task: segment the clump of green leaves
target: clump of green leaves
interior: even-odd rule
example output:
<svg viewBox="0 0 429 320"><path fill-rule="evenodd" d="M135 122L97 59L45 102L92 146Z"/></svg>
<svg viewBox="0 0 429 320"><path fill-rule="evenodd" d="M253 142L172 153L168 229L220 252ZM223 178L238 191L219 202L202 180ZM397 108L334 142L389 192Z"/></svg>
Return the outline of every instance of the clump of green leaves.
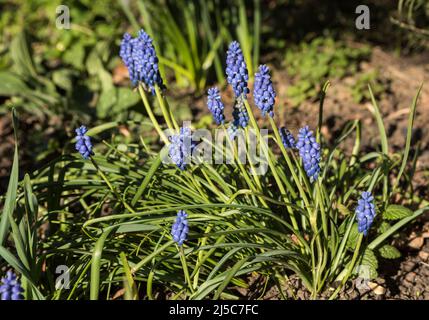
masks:
<svg viewBox="0 0 429 320"><path fill-rule="evenodd" d="M336 41L332 38L318 37L309 42L303 42L296 47L288 48L285 58L285 64L288 74L293 77L293 84L287 88L287 92L288 96L294 105L298 105L305 100L309 98L315 98L320 90L321 86L326 80L336 78L342 78L347 75L355 73L359 67L359 63L364 60L369 58L370 52L370 48L365 46L353 48L340 41Z"/></svg>
<svg viewBox="0 0 429 320"><path fill-rule="evenodd" d="M116 40L120 37L121 10L117 1L105 1L94 5L91 1L77 0L69 4L70 14L70 30L56 27L56 7L60 5L60 1L47 2L35 0L26 2L18 6L12 2L4 4L14 15L2 15L0 22L0 33L5 46L0 49L0 95L6 97L6 105L10 104L40 117L57 115L61 118L84 119L98 118L102 119L118 117L137 103L138 99L128 87L117 87L119 80L114 80L114 69L119 63Z"/></svg>
<svg viewBox="0 0 429 320"><path fill-rule="evenodd" d="M356 103L360 103L364 101L369 101L371 97L367 89L368 84L371 84L372 89L375 97L379 97L385 89L382 83L379 78L379 73L375 69L359 75L355 80L353 84L350 88L353 99Z"/></svg>

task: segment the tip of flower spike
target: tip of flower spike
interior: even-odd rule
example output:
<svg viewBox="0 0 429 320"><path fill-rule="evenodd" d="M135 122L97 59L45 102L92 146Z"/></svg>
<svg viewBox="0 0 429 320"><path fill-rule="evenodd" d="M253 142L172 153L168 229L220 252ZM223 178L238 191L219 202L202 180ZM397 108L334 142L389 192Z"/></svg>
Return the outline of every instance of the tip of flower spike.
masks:
<svg viewBox="0 0 429 320"><path fill-rule="evenodd" d="M231 50L240 50L241 52L241 48L239 42L235 40L234 40L229 44L228 48Z"/></svg>
<svg viewBox="0 0 429 320"><path fill-rule="evenodd" d="M76 141L75 148L82 156L85 160L89 158L93 153L92 148L93 148L90 137L86 135L87 131L88 131L86 127L85 126L81 126L75 130L76 134Z"/></svg>
<svg viewBox="0 0 429 320"><path fill-rule="evenodd" d="M260 65L258 71L255 75L255 79L253 95L256 106L261 110L263 117L267 114L271 117L275 116L274 115L273 109L275 102L276 94L273 86L269 72L269 68L265 65Z"/></svg>
<svg viewBox="0 0 429 320"><path fill-rule="evenodd" d="M249 92L247 85L249 79L247 67L242 51L238 42L234 41L230 43L227 51L226 68L227 79L228 83L232 86L234 93L237 98L242 98L246 99L246 96Z"/></svg>
<svg viewBox="0 0 429 320"><path fill-rule="evenodd" d="M374 199L370 192L364 191L366 192L362 192L360 199L358 200L358 204L355 211L356 213L356 217L358 224L358 233L362 233L366 236L374 220L376 214L375 210Z"/></svg>
<svg viewBox="0 0 429 320"><path fill-rule="evenodd" d="M86 134L88 130L86 127L87 126L81 125L79 128L75 129L75 131L78 136L82 136Z"/></svg>
<svg viewBox="0 0 429 320"><path fill-rule="evenodd" d="M129 35L125 34L121 45L119 54L128 70L131 82L135 85L141 83L154 94L155 92L155 86L159 86L160 90L165 88L159 71L158 60L155 49L152 43L154 41L142 28L138 33L137 37L133 38Z"/></svg>
<svg viewBox="0 0 429 320"><path fill-rule="evenodd" d="M310 131L309 127L305 126L299 130L298 138L298 142L296 143L296 147L299 151L305 171L311 182L316 181L320 172L320 162L321 158L320 149L320 145L317 143L312 131Z"/></svg>
<svg viewBox="0 0 429 320"><path fill-rule="evenodd" d="M224 113L224 106L222 102L219 89L217 87L213 87L208 89L208 93L207 106L209 110L212 114L217 124L223 124L225 120Z"/></svg>
<svg viewBox="0 0 429 320"><path fill-rule="evenodd" d="M173 239L179 246L183 245L184 241L186 241L189 230L188 222L187 218L187 214L184 210L180 210L177 214L176 220L172 226L171 234L173 237Z"/></svg>
<svg viewBox="0 0 429 320"><path fill-rule="evenodd" d="M169 146L169 156L173 163L181 170L185 170L188 163L190 163L192 153L194 149L196 144L192 140L192 130L188 127L181 127L178 134L173 135L169 137L171 143Z"/></svg>

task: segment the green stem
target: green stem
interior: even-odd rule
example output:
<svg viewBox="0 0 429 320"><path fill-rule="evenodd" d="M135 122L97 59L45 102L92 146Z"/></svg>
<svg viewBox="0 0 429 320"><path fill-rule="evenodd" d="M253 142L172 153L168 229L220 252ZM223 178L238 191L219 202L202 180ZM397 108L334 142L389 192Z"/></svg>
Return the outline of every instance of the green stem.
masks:
<svg viewBox="0 0 429 320"><path fill-rule="evenodd" d="M247 156L252 172L253 172L252 176L254 177L255 184L257 185L258 189L258 191L262 193L262 186L258 174L256 174L256 170L253 163L252 159L248 154L248 158ZM245 129L246 139L248 143L248 145L251 143L250 140L249 132L247 126ZM247 151L247 148L246 149Z"/></svg>
<svg viewBox="0 0 429 320"><path fill-rule="evenodd" d="M363 234L360 234L359 237L354 253L354 254L350 263L348 266L347 272L341 283L329 299L330 300L331 300L335 299L338 294L345 284L352 273L359 253L362 242L363 236Z"/></svg>
<svg viewBox="0 0 429 320"><path fill-rule="evenodd" d="M165 144L169 144L169 141L164 133L161 128L152 111L150 106L145 92L141 84L138 87L138 89L147 113L150 119L158 133L161 138L164 142Z"/></svg>
<svg viewBox="0 0 429 320"><path fill-rule="evenodd" d="M280 136L278 128L273 119L273 118L269 117L269 121L279 146L288 166L293 178L308 211L311 212L310 204L309 203L306 193L303 188L298 176L297 175L288 153L283 144Z"/></svg>
<svg viewBox="0 0 429 320"><path fill-rule="evenodd" d="M185 256L184 251L182 246L180 246L179 251L179 253L183 269L185 278L189 288L192 294L194 293L194 289L190 278Z"/></svg>
<svg viewBox="0 0 429 320"><path fill-rule="evenodd" d="M278 175L277 171L272 159L269 154L268 147L265 142L262 138L255 118L248 102L246 99L243 99L250 121L255 131L260 142L268 162L268 164L272 172L273 176L280 191L283 197L286 202L290 203L289 199L288 199L286 191L280 178ZM297 230L299 230L298 223L297 225L296 219L292 210L291 211L288 205L288 210L291 220L293 227Z"/></svg>
<svg viewBox="0 0 429 320"><path fill-rule="evenodd" d="M320 208L322 220L322 226L325 237L328 238L328 229L326 215L324 204L321 193L319 183L316 179L315 183L316 191L316 195Z"/></svg>
<svg viewBox="0 0 429 320"><path fill-rule="evenodd" d="M155 90L156 96L158 101L163 115L166 122L168 128L172 130L174 129L178 130L179 129L177 125L177 123L176 122L174 127L171 119L174 118L165 100L161 93L161 91L158 85L155 86Z"/></svg>
<svg viewBox="0 0 429 320"><path fill-rule="evenodd" d="M249 188L253 191L255 191L256 190L254 185L251 180L246 169L244 167L240 161L238 157L238 151L235 145L231 140L225 127L223 127L225 135L226 135L229 145L233 152L234 158L238 165Z"/></svg>

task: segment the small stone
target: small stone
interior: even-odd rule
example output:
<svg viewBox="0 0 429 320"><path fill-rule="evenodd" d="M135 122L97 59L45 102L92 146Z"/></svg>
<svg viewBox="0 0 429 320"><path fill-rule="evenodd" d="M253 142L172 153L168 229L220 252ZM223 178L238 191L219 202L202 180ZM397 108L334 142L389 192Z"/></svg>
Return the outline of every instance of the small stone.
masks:
<svg viewBox="0 0 429 320"><path fill-rule="evenodd" d="M383 287L381 286L379 286L373 290L374 294L379 295L384 295L386 291L387 290Z"/></svg>
<svg viewBox="0 0 429 320"><path fill-rule="evenodd" d="M378 284L374 282L368 281L367 284L370 288L372 290L374 290L378 285Z"/></svg>
<svg viewBox="0 0 429 320"><path fill-rule="evenodd" d="M416 237L408 243L408 246L414 249L419 249L423 246L424 242L424 238L422 237Z"/></svg>
<svg viewBox="0 0 429 320"><path fill-rule="evenodd" d="M405 272L409 272L413 270L416 264L415 262L411 261L406 261L403 265L403 269Z"/></svg>
<svg viewBox="0 0 429 320"><path fill-rule="evenodd" d="M429 253L424 251L420 251L419 254L419 258L423 261L427 261L429 257Z"/></svg>
<svg viewBox="0 0 429 320"><path fill-rule="evenodd" d="M405 276L405 280L411 283L413 283L416 277L416 273L414 272L410 272Z"/></svg>
<svg viewBox="0 0 429 320"><path fill-rule="evenodd" d="M386 291L386 289L382 286L374 282L368 282L368 285L371 289L375 295L384 295Z"/></svg>

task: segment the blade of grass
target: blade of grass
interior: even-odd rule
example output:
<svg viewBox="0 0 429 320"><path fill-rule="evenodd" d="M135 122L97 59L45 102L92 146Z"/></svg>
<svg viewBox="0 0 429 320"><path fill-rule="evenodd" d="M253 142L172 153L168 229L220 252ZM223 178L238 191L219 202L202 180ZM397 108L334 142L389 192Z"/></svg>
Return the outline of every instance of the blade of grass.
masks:
<svg viewBox="0 0 429 320"><path fill-rule="evenodd" d="M394 185L393 190L397 190L396 189L400 181L400 179L404 171L407 164L410 149L413 130L414 120L415 119L417 103L423 84L421 84L414 98L412 105L410 109L407 128L407 134L404 152L402 159L402 163L397 177Z"/></svg>
<svg viewBox="0 0 429 320"><path fill-rule="evenodd" d="M8 235L10 224L10 219L15 208L16 202L17 191L18 183L18 169L19 171L18 148L17 143L18 143L16 131L17 129L17 123L16 112L14 108L12 111L12 120L15 136L15 142L14 155L12 167L10 174L10 177L3 210L0 223L0 245L3 245Z"/></svg>

